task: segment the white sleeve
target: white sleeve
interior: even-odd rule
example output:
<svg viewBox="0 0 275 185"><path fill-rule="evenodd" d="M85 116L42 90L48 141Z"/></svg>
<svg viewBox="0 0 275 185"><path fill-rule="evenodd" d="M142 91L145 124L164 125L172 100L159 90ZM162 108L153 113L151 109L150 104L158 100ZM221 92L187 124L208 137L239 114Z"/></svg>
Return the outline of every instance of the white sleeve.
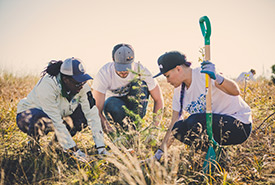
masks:
<svg viewBox="0 0 275 185"><path fill-rule="evenodd" d="M77 145L76 144L72 138L63 121L59 107L58 103L56 99L58 95L55 89L56 89L56 85L47 80L43 80L37 87L36 89L36 93L38 97L37 100L41 102L38 103L42 106L42 109L49 117L52 121L54 126L56 136L57 136L58 141L60 144L65 150L73 147Z"/></svg>
<svg viewBox="0 0 275 185"><path fill-rule="evenodd" d="M244 72L240 74L236 80L238 82L240 82L244 80L245 78L245 72Z"/></svg>
<svg viewBox="0 0 275 185"><path fill-rule="evenodd" d="M149 92L150 91L154 89L157 85L157 82L153 77L150 71L145 67L144 68L141 64L141 70L142 70L144 71L140 73L144 73L144 77L143 75L142 79L143 77L142 81L143 79L146 83L148 87Z"/></svg>
<svg viewBox="0 0 275 185"><path fill-rule="evenodd" d="M104 94L106 94L106 92L108 89L109 88L108 85L110 81L107 76L109 75L108 72L104 71L104 68L101 68L96 75L96 76L93 82L92 87L95 90L100 92Z"/></svg>
<svg viewBox="0 0 275 185"><path fill-rule="evenodd" d="M175 111L179 112L180 110L180 96L181 86L178 87L174 89L174 93L172 103L172 109Z"/></svg>
<svg viewBox="0 0 275 185"><path fill-rule="evenodd" d="M89 88L88 84L85 84L83 88L85 88L85 93L82 97L81 95L81 104L83 112L87 120L88 125L92 132L94 141L96 146L96 147L100 147L105 146L104 141L104 136L102 128L101 122L98 111L97 107L95 105L95 101L92 95L92 93L90 87Z"/></svg>

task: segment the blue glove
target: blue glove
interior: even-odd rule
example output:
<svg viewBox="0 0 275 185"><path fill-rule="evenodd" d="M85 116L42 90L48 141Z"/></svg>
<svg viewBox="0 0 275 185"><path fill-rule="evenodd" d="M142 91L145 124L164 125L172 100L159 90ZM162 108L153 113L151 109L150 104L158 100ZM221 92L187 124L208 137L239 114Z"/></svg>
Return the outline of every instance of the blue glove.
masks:
<svg viewBox="0 0 275 185"><path fill-rule="evenodd" d="M215 64L212 63L208 61L203 61L201 64L201 69L202 67L201 73L205 73L209 75L210 77L211 78L215 80L216 80L216 75Z"/></svg>
<svg viewBox="0 0 275 185"><path fill-rule="evenodd" d="M205 73L209 75L210 77L211 78L217 81L217 82L220 86L223 82L224 80L224 77L220 76L222 75L216 74L215 64L214 64L209 61L203 61L201 64L201 69L202 67L201 73Z"/></svg>

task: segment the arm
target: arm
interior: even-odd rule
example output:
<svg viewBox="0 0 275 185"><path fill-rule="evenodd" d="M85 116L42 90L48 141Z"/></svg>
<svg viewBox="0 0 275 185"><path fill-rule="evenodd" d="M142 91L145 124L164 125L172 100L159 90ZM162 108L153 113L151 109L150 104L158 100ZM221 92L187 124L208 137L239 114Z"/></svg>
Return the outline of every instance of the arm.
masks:
<svg viewBox="0 0 275 185"><path fill-rule="evenodd" d="M58 102L56 99L57 97L60 98L58 95L60 91L57 86L56 83L54 83L53 79L47 78L43 78L40 83L35 90L36 92L37 99L36 100L38 105L41 106L42 110L49 116L53 123L54 128L57 139L62 148L66 150L73 148L77 145L76 144L70 134L70 133L63 122Z"/></svg>
<svg viewBox="0 0 275 185"><path fill-rule="evenodd" d="M169 148L173 141L173 137L171 136L172 130L173 127L176 122L177 120L178 122L179 113L180 112L178 112L174 110L173 109L172 118L170 124L163 140L161 144L160 149L163 151L165 151L165 149Z"/></svg>
<svg viewBox="0 0 275 185"><path fill-rule="evenodd" d="M102 127L103 129L106 133L113 132L113 130L109 124L107 120L103 114L103 110L105 99L105 94L102 93L98 91L94 90L93 91L93 95L96 101L96 106L98 110L99 115L101 122Z"/></svg>
<svg viewBox="0 0 275 185"><path fill-rule="evenodd" d="M88 123L89 128L92 132L93 137L96 147L96 148L103 147L105 146L104 141L104 137L102 129L101 121L99 115L97 107L95 105L95 100L92 94L90 86L87 84L85 84L81 92L81 96L80 103L82 107L82 110L87 120L87 125Z"/></svg>
<svg viewBox="0 0 275 185"><path fill-rule="evenodd" d="M150 93L154 101L154 104L153 113L155 113L153 117L153 121L156 126L158 126L160 121L162 118L163 101L163 97L159 86L157 83L157 86L153 89L150 91Z"/></svg>
<svg viewBox="0 0 275 185"><path fill-rule="evenodd" d="M224 79L224 80L220 86L216 80L215 82L215 86L222 91L228 94L233 96L237 96L240 95L240 91L238 85L232 80L225 78Z"/></svg>
<svg viewBox="0 0 275 185"><path fill-rule="evenodd" d="M228 94L229 95L236 96L240 94L240 91L236 83L233 81L222 76L218 73L216 73L216 71L215 64L212 63L208 61L205 61L201 63L201 69L202 67L201 73L205 73L209 75L211 79L215 80L215 86L222 91Z"/></svg>
<svg viewBox="0 0 275 185"><path fill-rule="evenodd" d="M91 119L89 121L88 119L88 124L91 130L92 130L94 142L95 142L96 148L103 147L105 146L104 140L104 136L102 130L102 123L101 125L100 120L97 107L95 105L91 110L90 108L89 114Z"/></svg>

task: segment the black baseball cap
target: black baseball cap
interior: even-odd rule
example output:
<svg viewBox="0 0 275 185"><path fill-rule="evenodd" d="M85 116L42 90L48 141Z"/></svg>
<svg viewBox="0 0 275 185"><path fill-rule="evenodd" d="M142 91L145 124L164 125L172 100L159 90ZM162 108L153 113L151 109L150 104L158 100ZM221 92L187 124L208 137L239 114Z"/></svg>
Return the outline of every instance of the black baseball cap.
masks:
<svg viewBox="0 0 275 185"><path fill-rule="evenodd" d="M154 78L160 76L160 75L165 73L179 65L181 65L183 64L189 67L191 64L191 63L186 61L186 56L183 54L177 51L170 51L172 52L167 52L159 57L158 60L158 64L160 71L160 73L159 73L152 78Z"/></svg>

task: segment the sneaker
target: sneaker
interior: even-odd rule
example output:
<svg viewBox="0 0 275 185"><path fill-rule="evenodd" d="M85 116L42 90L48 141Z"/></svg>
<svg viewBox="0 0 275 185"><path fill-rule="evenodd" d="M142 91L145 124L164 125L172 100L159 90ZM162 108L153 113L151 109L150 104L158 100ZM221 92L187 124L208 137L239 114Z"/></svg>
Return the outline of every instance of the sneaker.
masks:
<svg viewBox="0 0 275 185"><path fill-rule="evenodd" d="M73 156L78 160L82 162L89 162L91 159L92 158L88 155L84 153L79 149L75 152L73 152Z"/></svg>
<svg viewBox="0 0 275 185"><path fill-rule="evenodd" d="M111 154L105 149L107 148L101 148L97 149L98 154L101 155L110 156Z"/></svg>

